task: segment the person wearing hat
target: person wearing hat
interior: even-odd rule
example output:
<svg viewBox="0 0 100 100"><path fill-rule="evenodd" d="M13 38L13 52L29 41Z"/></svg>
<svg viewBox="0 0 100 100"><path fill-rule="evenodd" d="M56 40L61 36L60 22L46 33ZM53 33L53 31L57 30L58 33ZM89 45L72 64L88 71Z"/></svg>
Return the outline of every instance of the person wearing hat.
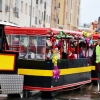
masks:
<svg viewBox="0 0 100 100"><path fill-rule="evenodd" d="M98 39L98 44L96 45L91 58L89 62L91 62L92 65L95 65L96 70L98 77L98 93L100 93L100 87L99 89L100 85L100 36Z"/></svg>
<svg viewBox="0 0 100 100"><path fill-rule="evenodd" d="M51 59L52 55L52 50L51 49L53 48L47 47L46 50L46 59L49 59L47 60Z"/></svg>
<svg viewBox="0 0 100 100"><path fill-rule="evenodd" d="M74 52L76 50L74 48L70 48L69 53L69 59L76 59Z"/></svg>

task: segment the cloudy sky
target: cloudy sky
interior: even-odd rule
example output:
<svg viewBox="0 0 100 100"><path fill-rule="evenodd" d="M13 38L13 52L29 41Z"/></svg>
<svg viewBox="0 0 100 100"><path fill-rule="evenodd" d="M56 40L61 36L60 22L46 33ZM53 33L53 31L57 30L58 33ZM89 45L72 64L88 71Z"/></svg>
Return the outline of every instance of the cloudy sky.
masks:
<svg viewBox="0 0 100 100"><path fill-rule="evenodd" d="M80 17L80 23L89 23L95 20L98 20L98 18L100 15L100 0L81 0L81 5L80 10L81 8Z"/></svg>

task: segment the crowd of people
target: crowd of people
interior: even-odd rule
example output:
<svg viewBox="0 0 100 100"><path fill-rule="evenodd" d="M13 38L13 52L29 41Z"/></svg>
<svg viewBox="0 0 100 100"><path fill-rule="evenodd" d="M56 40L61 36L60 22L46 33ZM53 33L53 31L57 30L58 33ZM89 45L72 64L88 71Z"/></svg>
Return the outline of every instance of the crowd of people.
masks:
<svg viewBox="0 0 100 100"><path fill-rule="evenodd" d="M65 53L64 48L63 46L61 51L60 52L60 47L56 46L55 47L54 49L55 49L57 53L58 59L67 59L67 58L71 59L84 58L85 58L85 50L81 47L79 47L78 54L78 58L77 55L77 46L75 47L70 47L69 49L69 53L67 49ZM46 59L51 59L52 57L52 47L47 47L46 50Z"/></svg>

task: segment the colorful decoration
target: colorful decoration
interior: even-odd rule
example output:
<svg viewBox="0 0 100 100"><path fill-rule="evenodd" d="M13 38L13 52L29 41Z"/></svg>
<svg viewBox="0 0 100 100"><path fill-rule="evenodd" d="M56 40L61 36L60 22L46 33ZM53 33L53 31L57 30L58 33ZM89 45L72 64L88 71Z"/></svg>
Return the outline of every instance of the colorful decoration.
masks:
<svg viewBox="0 0 100 100"><path fill-rule="evenodd" d="M90 33L83 31L82 30L83 34L84 37L86 41L86 43L89 47L90 46L93 44L92 38Z"/></svg>
<svg viewBox="0 0 100 100"><path fill-rule="evenodd" d="M50 37L50 41L52 44L53 49L54 48L54 44L56 41L56 39L54 35L50 30L49 33L51 35Z"/></svg>
<svg viewBox="0 0 100 100"><path fill-rule="evenodd" d="M68 36L67 34L62 31L60 31L60 35L55 37L58 39L62 38L63 34L64 35L66 39Z"/></svg>
<svg viewBox="0 0 100 100"><path fill-rule="evenodd" d="M68 36L67 34L62 31L61 30L59 36L54 36L54 35L50 30L48 31L50 35L51 35L50 40L53 45L54 48L54 44L56 41L56 39L59 39L63 37L64 34L65 38L69 37ZM56 45L59 46L61 45L61 42L60 42Z"/></svg>
<svg viewBox="0 0 100 100"><path fill-rule="evenodd" d="M86 43L89 47L90 41L90 40L87 36L86 38Z"/></svg>
<svg viewBox="0 0 100 100"><path fill-rule="evenodd" d="M57 63L58 58L56 50L53 50L52 63L54 64L53 77L53 79L54 77L56 82L59 78L60 72L58 68Z"/></svg>

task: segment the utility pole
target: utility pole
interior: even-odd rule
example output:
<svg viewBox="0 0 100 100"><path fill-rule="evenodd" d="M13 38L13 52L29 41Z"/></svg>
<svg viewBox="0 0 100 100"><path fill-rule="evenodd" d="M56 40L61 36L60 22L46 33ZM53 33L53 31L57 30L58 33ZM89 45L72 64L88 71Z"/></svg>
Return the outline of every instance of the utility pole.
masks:
<svg viewBox="0 0 100 100"><path fill-rule="evenodd" d="M33 4L32 0L31 0L31 4L30 11L30 27L32 27L32 2Z"/></svg>

